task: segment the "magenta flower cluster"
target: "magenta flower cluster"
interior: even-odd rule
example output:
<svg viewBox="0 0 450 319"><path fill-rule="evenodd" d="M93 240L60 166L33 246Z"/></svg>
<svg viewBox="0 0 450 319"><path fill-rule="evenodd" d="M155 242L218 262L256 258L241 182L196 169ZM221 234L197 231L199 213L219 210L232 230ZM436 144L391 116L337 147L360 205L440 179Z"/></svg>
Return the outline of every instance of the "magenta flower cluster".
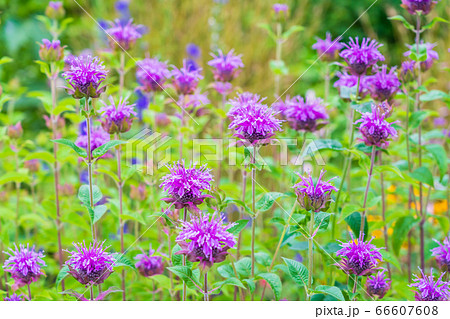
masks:
<svg viewBox="0 0 450 319"><path fill-rule="evenodd" d="M193 93L197 87L199 82L203 77L201 74L202 69L200 68L195 69L188 67L187 60L183 60L183 67L179 69L173 65L173 69L171 75L173 79L173 84L176 90L179 95L185 95Z"/></svg>
<svg viewBox="0 0 450 319"><path fill-rule="evenodd" d="M106 280L113 271L113 266L115 261L112 255L105 250L109 247L103 247L104 242L98 242L90 243L88 248L83 240L83 243L73 243L75 250L73 251L66 251L70 254L70 258L65 262L69 269L69 273L78 281L85 286L102 284Z"/></svg>
<svg viewBox="0 0 450 319"><path fill-rule="evenodd" d="M437 244L438 243L438 247L433 248L431 251L433 256L435 257L438 264L444 271L449 272L450 272L450 236L445 238L444 237L443 244L439 242L440 241L434 240Z"/></svg>
<svg viewBox="0 0 450 319"><path fill-rule="evenodd" d="M108 73L103 64L97 57L93 57L89 55L82 55L73 57L69 60L70 64L70 69L62 74L63 76L68 82L71 87L66 89L68 93L78 100L84 97L89 98L96 98L100 96L100 94L104 92L106 88L105 86L101 87L100 86L106 78L107 73Z"/></svg>
<svg viewBox="0 0 450 319"><path fill-rule="evenodd" d="M8 297L4 297L4 301L22 301L24 298L25 297L21 294L18 295L15 293L13 294Z"/></svg>
<svg viewBox="0 0 450 319"><path fill-rule="evenodd" d="M335 178L333 178L327 181L321 180L326 172L325 170L321 170L319 177L315 183L309 171L307 176L303 176L297 172L295 173L300 177L301 181L293 186L299 202L304 209L308 211L312 211L316 212L328 210L331 200L331 193L334 191L338 191L338 189L329 182Z"/></svg>
<svg viewBox="0 0 450 319"><path fill-rule="evenodd" d="M390 123L385 120L389 112L383 112L385 109L384 105L378 106L373 103L371 112L362 113L361 118L354 123L356 124L360 123L358 128L361 133L363 137L362 139L365 144L369 146L377 146L382 148L386 148L389 144L388 139L397 137L397 132L392 125L396 122Z"/></svg>
<svg viewBox="0 0 450 319"><path fill-rule="evenodd" d="M239 94L237 98L230 102L232 107L228 113L231 122L228 128L235 131L234 136L253 144L264 144L268 143L268 139L274 135L276 131L281 131L281 123L283 122L275 117L278 113L269 108L267 105L262 103L265 99L260 99L258 95L253 95L249 93Z"/></svg>
<svg viewBox="0 0 450 319"><path fill-rule="evenodd" d="M112 25L105 31L109 36L109 43L111 48L114 49L128 50L132 48L137 40L143 36L138 30L143 27L140 25L134 25L131 18L127 23L124 23L118 19L114 20L116 21L109 23Z"/></svg>
<svg viewBox="0 0 450 319"><path fill-rule="evenodd" d="M384 61L385 59L383 55L377 50L383 45L374 40L367 38L363 38L360 44L357 36L356 39L350 38L349 43L344 43L345 49L340 52L340 55L346 62L349 70L352 74L360 76L366 73L367 69L375 64L379 61Z"/></svg>
<svg viewBox="0 0 450 319"><path fill-rule="evenodd" d="M161 256L154 256L155 251L150 248L148 254L144 253L138 254L135 258L137 261L135 265L141 275L145 277L149 277L160 274L164 273L164 266L163 261Z"/></svg>
<svg viewBox="0 0 450 319"><path fill-rule="evenodd" d="M236 240L234 235L228 231L234 224L224 225L223 218L216 214L212 215L205 213L199 216L193 216L190 222L183 222L180 233L175 239L182 249L175 254L185 254L187 259L192 262L200 262L200 267L205 268L211 267L215 263L219 263L225 260L229 249L235 248Z"/></svg>
<svg viewBox="0 0 450 319"><path fill-rule="evenodd" d="M90 134L91 140L91 152L93 151L107 142L110 141L110 134L109 134L101 127L91 127L91 136ZM84 148L87 152L88 146L88 137L87 132L86 134L80 135L77 139L75 143L78 147ZM101 157L105 158L109 157L109 154L106 154Z"/></svg>
<svg viewBox="0 0 450 319"><path fill-rule="evenodd" d="M147 58L137 62L137 68L136 75L137 81L140 85L139 89L145 92L154 92L163 90L165 81L171 77L171 72L169 71L167 63L159 61L157 58Z"/></svg>
<svg viewBox="0 0 450 319"><path fill-rule="evenodd" d="M213 68L214 80L222 82L231 82L239 73L239 69L245 67L241 59L243 55L235 55L234 50L230 50L226 55L220 49L217 55L211 54L214 59L207 63Z"/></svg>
<svg viewBox="0 0 450 319"><path fill-rule="evenodd" d="M449 283L442 280L444 273L435 281L432 273L429 276L425 275L422 269L420 269L421 277L414 274L414 278L413 279L414 283L409 286L415 288L416 288L415 299L417 301L448 301L450 297L450 290Z"/></svg>
<svg viewBox="0 0 450 319"><path fill-rule="evenodd" d="M64 57L64 46L61 46L61 44L59 40L53 40L51 41L47 39L42 39L42 44L40 44L39 55L40 59L44 61L49 62L53 62L62 60Z"/></svg>
<svg viewBox="0 0 450 319"><path fill-rule="evenodd" d="M366 283L366 290L368 294L372 297L377 297L380 299L382 299L391 287L391 282L389 278L386 278L385 274L385 270L384 269L373 275L368 277Z"/></svg>
<svg viewBox="0 0 450 319"><path fill-rule="evenodd" d="M186 167L185 162L175 162L172 166L166 165L170 172L170 173L162 177L160 186L171 197L162 199L170 203L174 203L175 207L179 209L185 207L197 210L197 206L202 203L206 197L212 197L209 195L203 194L204 191L209 191L211 188L211 183L213 179L209 169L204 165L197 168L195 163L187 167Z"/></svg>
<svg viewBox="0 0 450 319"><path fill-rule="evenodd" d="M333 61L337 59L339 55L340 50L343 48L343 44L338 41L341 38L335 39L337 40L332 40L331 33L327 32L326 35L325 39L316 38L317 42L311 47L316 50L319 56L322 60L329 61Z"/></svg>
<svg viewBox="0 0 450 319"><path fill-rule="evenodd" d="M103 113L101 116L102 120L102 126L104 130L110 134L121 133L126 132L130 130L134 118L137 114L134 110L135 104L128 104L127 99L120 99L117 105L112 96L109 96L109 104L102 101L104 105L99 111Z"/></svg>
<svg viewBox="0 0 450 319"><path fill-rule="evenodd" d="M382 102L380 101L390 100L396 93L399 89L401 84L397 76L395 67L391 68L387 73L387 65L383 65L381 68L377 68L377 72L373 75L367 77L368 87L370 93L372 98L377 101Z"/></svg>
<svg viewBox="0 0 450 319"><path fill-rule="evenodd" d="M369 84L367 80L368 77L363 75L359 76L351 74L349 74L345 69L341 72L337 71L336 75L339 79L334 83L334 87L338 88L342 96L342 91L344 87L352 89L353 87L354 89L354 94L356 94L356 88L358 84L358 77L360 82L359 85L359 97L362 98L367 95L368 91Z"/></svg>
<svg viewBox="0 0 450 319"><path fill-rule="evenodd" d="M287 97L285 101L281 106L281 114L293 130L313 132L321 128L328 123L324 120L328 119L328 115L326 111L325 104L323 100L310 95L306 97L306 100L302 97L298 95L291 98Z"/></svg>
<svg viewBox="0 0 450 319"><path fill-rule="evenodd" d="M38 280L40 276L44 274L41 267L47 266L43 260L44 255L41 251L36 252L34 246L30 247L28 243L27 246L20 244L18 248L15 244L15 249L9 248L9 251L4 251L10 257L4 262L3 268L5 271L10 273L15 282L13 288L16 289L29 284Z"/></svg>
<svg viewBox="0 0 450 319"><path fill-rule="evenodd" d="M382 259L382 256L377 247L371 243L374 237L367 242L365 242L363 233L362 232L356 241L351 234L351 241L347 243L341 242L341 249L335 254L342 257L341 261L336 265L348 274L353 274L357 276L364 276L372 274L378 269L378 265Z"/></svg>
<svg viewBox="0 0 450 319"><path fill-rule="evenodd" d="M427 15L439 0L401 0L402 4L401 6L407 9L410 14L415 15L419 13L423 15Z"/></svg>
<svg viewBox="0 0 450 319"><path fill-rule="evenodd" d="M432 66L434 62L434 61L439 59L439 56L437 52L433 50L437 45L436 43L427 43L421 42L419 45L419 52L425 51L426 53L426 57L425 61L420 62L421 71L425 71L429 70ZM407 45L409 49L409 50L404 53L404 56L410 57L413 52L416 53L417 49L415 44L411 45Z"/></svg>

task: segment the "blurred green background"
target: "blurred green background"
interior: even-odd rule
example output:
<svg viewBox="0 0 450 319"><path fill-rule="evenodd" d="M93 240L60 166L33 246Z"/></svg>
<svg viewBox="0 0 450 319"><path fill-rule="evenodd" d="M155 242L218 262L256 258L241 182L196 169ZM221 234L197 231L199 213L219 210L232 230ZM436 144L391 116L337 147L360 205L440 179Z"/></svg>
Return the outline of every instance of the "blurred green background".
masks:
<svg viewBox="0 0 450 319"><path fill-rule="evenodd" d="M203 50L200 62L205 71L206 81L211 80L212 76L206 64L214 41L224 50L234 49L243 55L245 68L235 83L244 89L271 97L273 93L273 76L268 64L275 54L275 45L258 23L273 23L272 5L277 1L201 0L190 1L182 0L130 0L130 12L136 23L147 26L149 31L130 54L138 60L147 54L160 57L178 66L186 55L186 45L193 42ZM406 43L413 43L413 34L405 29L398 21L390 21L386 17L401 14L409 18L407 11L400 7L401 0L358 0L292 0L286 2L290 8L285 28L295 24L304 26L304 30L293 35L283 46L283 58L289 69L289 74L283 77L281 87L283 91L313 63L317 56L311 48L316 36L324 38L326 31L331 31L334 39L354 23L344 36L345 41L350 36L370 36L384 44L382 51L389 65L401 64ZM22 97L15 102L15 109L24 112L23 124L27 131L34 131L44 127L43 110L36 110L37 99L23 98L24 93L28 90L46 88L45 79L33 61L38 59L38 43L43 38L51 38L42 23L36 19L36 15L42 15L48 2L44 0L0 0L1 21L0 30L0 56L11 56L15 62L1 66L0 79L3 89ZM114 19L118 16L114 0L64 0L66 16L74 19L60 40L76 55L86 48L96 51L106 48L105 35L96 23ZM448 91L447 65L450 43L447 24L440 24L423 35L427 41L438 43L437 50L440 56L439 66L428 72L437 79L432 88ZM304 94L307 89L315 89L320 96L324 88L320 60L289 90L289 94ZM450 9L444 0L428 18L438 15L448 20ZM134 81L134 74L128 74L127 81ZM371 8L355 23L359 16L373 4Z"/></svg>

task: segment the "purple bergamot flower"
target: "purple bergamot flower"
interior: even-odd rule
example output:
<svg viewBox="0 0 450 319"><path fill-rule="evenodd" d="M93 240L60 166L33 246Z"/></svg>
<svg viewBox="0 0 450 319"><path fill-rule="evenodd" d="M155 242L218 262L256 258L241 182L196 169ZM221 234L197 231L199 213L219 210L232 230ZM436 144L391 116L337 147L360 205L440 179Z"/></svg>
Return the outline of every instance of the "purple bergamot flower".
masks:
<svg viewBox="0 0 450 319"><path fill-rule="evenodd" d="M139 254L135 257L137 261L135 265L139 272L143 276L148 277L164 273L164 266L163 261L161 256L154 256L155 251L150 248L148 254L145 253Z"/></svg>
<svg viewBox="0 0 450 319"><path fill-rule="evenodd" d="M349 74L345 69L341 72L337 72L336 74L339 79L334 83L334 87L336 87L339 91L341 96L344 96L343 88L353 89L352 93L355 94L357 93L356 90L358 79L358 75ZM368 91L368 87L369 85L367 80L367 76L362 75L360 76L359 91L359 98L363 98L367 95ZM351 97L348 93L348 99ZM347 97L344 98L347 99Z"/></svg>
<svg viewBox="0 0 450 319"><path fill-rule="evenodd" d="M71 254L66 263L69 269L69 273L78 281L85 286L96 285L103 283L110 275L113 271L113 266L115 261L112 255L106 252L107 247L103 247L104 242L98 242L90 243L88 248L83 240L83 243L73 243L76 251L66 251Z"/></svg>
<svg viewBox="0 0 450 319"><path fill-rule="evenodd" d="M139 89L140 89L144 92L149 92L162 91L164 88L164 84L166 80L170 78L171 73L168 69L167 63L159 61L157 58L147 58L137 62L137 68L136 75L137 81L140 85Z"/></svg>
<svg viewBox="0 0 450 319"><path fill-rule="evenodd" d="M61 46L61 44L59 40L55 40L51 41L47 39L42 39L42 44L38 44L40 45L39 53L39 57L44 61L49 62L53 62L62 60L64 57L64 50L65 46Z"/></svg>
<svg viewBox="0 0 450 319"><path fill-rule="evenodd" d="M183 67L180 69L174 66L171 74L173 78L173 84L178 94L185 95L193 93L197 87L199 82L203 77L201 74L201 68L196 69L192 69L187 66L187 61L183 59Z"/></svg>
<svg viewBox="0 0 450 319"><path fill-rule="evenodd" d="M180 234L175 239L182 249L175 254L185 254L187 259L192 262L200 262L200 267L205 268L209 268L215 263L219 263L225 260L229 249L233 249L236 244L236 240L234 235L227 230L235 224L223 225L223 219L217 214L212 214L205 213L199 216L192 216L191 221L182 223Z"/></svg>
<svg viewBox="0 0 450 319"><path fill-rule="evenodd" d="M170 172L170 173L162 177L160 187L171 197L162 199L169 203L174 203L176 209L180 209L186 207L198 211L197 206L201 204L206 197L213 197L202 192L211 190L211 183L213 179L209 169L204 165L197 168L195 164L192 164L188 167L186 167L184 162L175 162L172 166L166 165Z"/></svg>
<svg viewBox="0 0 450 319"><path fill-rule="evenodd" d="M377 101L382 102L380 101L390 100L396 93L398 91L401 84L397 76L396 71L396 67L391 68L389 72L387 72L387 65L383 65L381 68L377 68L377 73L371 76L367 76L368 88L372 98Z"/></svg>
<svg viewBox="0 0 450 319"><path fill-rule="evenodd" d="M376 40L372 40L369 38L363 38L360 45L358 36L354 39L350 38L348 45L347 43L342 44L347 48L340 52L340 56L346 61L350 73L360 76L365 74L368 68L374 65L379 61L384 61L385 59L383 55L377 49L383 45L379 44Z"/></svg>
<svg viewBox="0 0 450 319"><path fill-rule="evenodd" d="M390 288L391 284L390 279L385 277L385 271L384 269L373 275L368 277L366 283L366 290L368 294L372 297L376 296L380 299L382 299Z"/></svg>
<svg viewBox="0 0 450 319"><path fill-rule="evenodd" d="M15 251L11 248L4 252L10 257L5 262L3 266L4 271L11 273L11 276L14 280L13 290L15 290L38 280L40 276L44 274L42 267L47 266L43 260L44 255L41 251L35 252L35 246L29 247L28 243L26 247L22 244L19 245L19 249L15 243Z"/></svg>
<svg viewBox="0 0 450 319"><path fill-rule="evenodd" d="M71 95L76 99L80 99L84 97L89 98L97 98L106 90L106 86L99 87L106 78L108 72L102 62L97 57L93 57L89 55L81 55L77 57L75 56L70 59L70 69L63 73L63 77L67 80L71 87L72 88L66 88L67 93Z"/></svg>
<svg viewBox="0 0 450 319"><path fill-rule="evenodd" d="M45 15L51 19L60 19L64 17L65 13L65 11L63 7L63 3L60 1L49 1L48 5L45 10Z"/></svg>
<svg viewBox="0 0 450 319"><path fill-rule="evenodd" d="M281 113L283 117L289 124L292 129L311 132L318 130L328 123L324 120L328 119L328 115L326 112L325 103L321 98L317 98L311 95L307 95L306 100L299 96L295 96L292 98L287 97L282 108L282 112Z"/></svg>
<svg viewBox="0 0 450 319"><path fill-rule="evenodd" d="M421 278L414 274L414 283L408 286L418 289L415 293L415 301L448 301L450 297L450 292L449 283L441 280L445 273L442 273L440 277L435 281L432 272L429 276L425 275L422 269L419 269L421 273Z"/></svg>
<svg viewBox="0 0 450 319"><path fill-rule="evenodd" d="M112 49L118 49L127 50L131 49L134 45L137 39L141 38L142 34L138 31L143 28L141 25L137 25L133 24L133 20L131 19L126 23L124 23L117 18L114 22L110 22L110 28L107 29L106 32L109 36L109 44Z"/></svg>
<svg viewBox="0 0 450 319"><path fill-rule="evenodd" d="M120 98L117 106L112 96L109 96L109 104L102 101L104 105L99 111L104 113L101 115L102 121L102 126L104 130L110 134L122 133L126 132L130 130L134 118L137 114L134 110L135 104L128 104L127 99Z"/></svg>
<svg viewBox="0 0 450 319"><path fill-rule="evenodd" d="M277 3L273 5L272 8L276 15L279 15L281 13L287 14L289 8L287 4L281 4Z"/></svg>
<svg viewBox="0 0 450 319"><path fill-rule="evenodd" d="M253 95L249 93L239 94L237 99L230 101L232 107L228 113L231 122L228 128L235 131L234 136L253 144L267 144L270 138L274 135L276 131L281 131L281 123L283 122L275 117L278 113L269 108L266 104L261 104L265 99L259 99L259 95Z"/></svg>
<svg viewBox="0 0 450 319"><path fill-rule="evenodd" d="M342 249L336 252L336 255L342 257L341 261L335 265L342 269L346 274L353 274L357 276L365 276L373 273L380 268L376 268L382 259L382 256L377 247L371 243L374 237L367 242L364 241L364 235L362 231L358 239L354 239L351 233L351 241L347 243L340 242Z"/></svg>
<svg viewBox="0 0 450 319"><path fill-rule="evenodd" d="M422 71L426 71L430 69L434 63L434 60L438 60L439 56L437 52L432 49L438 45L435 43L425 43L422 41L419 45L419 53L426 51L426 53L427 57L425 61L420 62L420 67ZM407 45L409 49L409 50L404 53L404 56L409 56L413 53L416 53L417 49L415 44L411 44L413 45Z"/></svg>
<svg viewBox="0 0 450 319"><path fill-rule="evenodd" d="M390 112L390 108L389 104L383 103L377 106L373 103L371 112L362 113L362 117L353 124L361 123L358 128L361 133L363 137L362 139L364 143L368 146L377 146L382 148L386 148L389 144L388 139L397 137L397 132L392 125L398 121L390 123L385 120Z"/></svg>
<svg viewBox="0 0 450 319"><path fill-rule="evenodd" d="M311 47L317 51L317 53L322 60L329 61L333 61L337 59L339 55L339 51L343 48L343 44L338 41L340 38L337 39L333 41L330 33L328 32L327 31L325 39L321 39L317 37L317 42Z"/></svg>
<svg viewBox="0 0 450 319"><path fill-rule="evenodd" d="M183 106L185 110L187 110L190 114L195 113L196 116L200 116L204 115L206 110L202 107L211 103L207 96L207 93L201 93L197 91L192 94L187 95L183 96L180 96L179 102L178 102L180 106Z"/></svg>
<svg viewBox="0 0 450 319"><path fill-rule="evenodd" d="M213 68L214 80L222 82L230 82L238 75L240 71L239 69L245 67L241 59L242 55L234 55L234 51L232 48L225 56L221 50L219 50L217 55L211 54L214 59L207 63Z"/></svg>
<svg viewBox="0 0 450 319"><path fill-rule="evenodd" d="M12 295L8 297L4 297L4 301L22 301L24 297L22 294L18 295L15 293L13 294Z"/></svg>
<svg viewBox="0 0 450 319"><path fill-rule="evenodd" d="M102 127L91 127L91 135L90 133L91 141L91 153L97 148L109 141L110 141L110 135L108 132L104 131ZM84 132L84 134L80 135L77 139L75 143L78 147L84 148L87 152L88 146L88 137L87 132ZM102 156L102 158L107 158L111 155L107 153Z"/></svg>
<svg viewBox="0 0 450 319"><path fill-rule="evenodd" d="M321 170L319 177L315 183L313 180L310 172L308 172L308 176L303 176L297 172L295 173L300 177L301 181L293 186L299 202L304 209L308 211L312 211L316 212L328 210L331 200L331 195L332 191L338 191L338 189L329 182L335 178L333 178L327 181L322 180L322 178L326 172L325 170Z"/></svg>
<svg viewBox="0 0 450 319"><path fill-rule="evenodd" d="M444 271L449 272L450 270L450 236L446 238L444 238L443 243L438 242L440 241L434 240L439 246L431 250L432 254L432 256L436 257L436 260L438 264L442 269Z"/></svg>
<svg viewBox="0 0 450 319"><path fill-rule="evenodd" d="M414 15L418 14L418 12L423 15L427 15L439 0L402 0L402 4L401 6L406 9L410 14Z"/></svg>
<svg viewBox="0 0 450 319"><path fill-rule="evenodd" d="M416 62L412 60L403 61L400 69L400 75L403 83L404 82L409 82L413 81L416 77Z"/></svg>

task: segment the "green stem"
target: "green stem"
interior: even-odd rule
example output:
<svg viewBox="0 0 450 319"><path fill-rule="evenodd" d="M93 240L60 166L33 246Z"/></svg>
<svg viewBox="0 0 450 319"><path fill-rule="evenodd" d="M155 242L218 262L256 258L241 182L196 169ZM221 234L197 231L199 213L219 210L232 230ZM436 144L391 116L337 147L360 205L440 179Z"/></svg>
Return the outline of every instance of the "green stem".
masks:
<svg viewBox="0 0 450 319"><path fill-rule="evenodd" d="M251 161L253 165L252 168L251 172L252 186L252 210L253 214L252 219L252 229L251 250L251 278L254 278L255 274L255 242L256 220L255 198L255 176L256 172L255 168L256 156L256 146L253 146L253 155ZM254 292L253 292L251 298L253 302L254 299Z"/></svg>
<svg viewBox="0 0 450 319"><path fill-rule="evenodd" d="M116 150L117 164L118 187L119 199L119 218L120 240L121 254L124 254L124 223L122 219L123 209L123 189L124 183L122 179L121 170L121 145L119 145ZM125 268L123 267L121 275L122 297L123 301L127 300L126 299L126 295L125 274ZM118 132L116 139L120 141L120 136Z"/></svg>
<svg viewBox="0 0 450 319"><path fill-rule="evenodd" d="M123 91L124 87L125 69L125 53L122 49L120 52L120 67L118 71L119 75L119 96L122 96Z"/></svg>
<svg viewBox="0 0 450 319"><path fill-rule="evenodd" d="M368 194L370 187L371 179L373 174L374 160L375 160L376 146L374 145L372 146L371 159L370 168L369 172L368 179L365 191L363 205L363 213L361 217L361 220L360 233L364 234L365 219L367 208L366 210L366 206L368 195Z"/></svg>
<svg viewBox="0 0 450 319"><path fill-rule="evenodd" d="M183 301L186 301L187 293L187 287L185 282L183 280ZM183 221L186 222L187 220L187 209L186 207L184 208ZM182 262L183 262L183 266L186 266L186 255L183 255Z"/></svg>
<svg viewBox="0 0 450 319"><path fill-rule="evenodd" d="M29 301L33 300L32 299L31 291L30 284L28 284L27 287L28 287L28 291Z"/></svg>
<svg viewBox="0 0 450 319"><path fill-rule="evenodd" d="M87 115L86 118L87 141L87 151L88 159L87 163L88 167L88 173L89 193L90 207L93 211L94 209L93 192L93 185L92 176L93 178L92 167L93 161L91 149L91 126L89 112L90 114L89 105L89 98L86 98L85 103L85 110ZM96 234L93 221L91 221L91 229L92 237L95 242L96 239Z"/></svg>
<svg viewBox="0 0 450 319"><path fill-rule="evenodd" d="M205 271L204 278L204 301L209 301L208 286L208 278L207 273L208 275L207 271Z"/></svg>
<svg viewBox="0 0 450 319"><path fill-rule="evenodd" d="M276 53L275 60L277 61L281 61L282 49L283 38L281 37L282 29L281 23L278 22L276 26L277 37L276 38ZM280 82L281 78L280 74L276 74L275 77L275 98L279 98L280 88Z"/></svg>
<svg viewBox="0 0 450 319"><path fill-rule="evenodd" d="M308 302L311 298L312 283L313 277L313 263L314 259L313 252L313 244L314 238L313 234L314 232L314 228L315 220L314 222L315 214L314 210L312 210L311 213L310 225L309 229L308 248L308 298Z"/></svg>

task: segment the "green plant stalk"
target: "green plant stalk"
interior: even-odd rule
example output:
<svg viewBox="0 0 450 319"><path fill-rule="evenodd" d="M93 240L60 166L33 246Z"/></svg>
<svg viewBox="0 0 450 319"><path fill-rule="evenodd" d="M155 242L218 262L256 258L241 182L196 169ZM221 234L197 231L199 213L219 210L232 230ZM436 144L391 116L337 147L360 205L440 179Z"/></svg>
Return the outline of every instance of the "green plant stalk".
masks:
<svg viewBox="0 0 450 319"><path fill-rule="evenodd" d="M205 269L204 280L204 301L209 301L208 286L208 273Z"/></svg>
<svg viewBox="0 0 450 319"><path fill-rule="evenodd" d="M122 96L124 87L125 71L125 54L123 50L120 50L120 67L118 71L119 75L119 96Z"/></svg>
<svg viewBox="0 0 450 319"><path fill-rule="evenodd" d="M185 98L182 94L181 96L182 103L181 108L181 125L179 135L179 161L181 161L183 157L183 130L182 132L184 125L184 115L185 109L184 111Z"/></svg>
<svg viewBox="0 0 450 319"><path fill-rule="evenodd" d="M93 301L94 300L94 296L93 285L91 285L90 288L90 300Z"/></svg>
<svg viewBox="0 0 450 319"><path fill-rule="evenodd" d="M325 70L325 74L324 78L325 82L325 86L324 101L327 102L328 102L329 93L330 83L330 70L329 65L330 64L326 63Z"/></svg>
<svg viewBox="0 0 450 319"><path fill-rule="evenodd" d="M57 155L58 147L57 143L53 143L53 151L54 163L53 167L54 177L55 199L56 211L56 221L57 233L58 249L59 265L61 270L63 266L63 254L61 236L61 229L62 231L61 222L60 202L59 187L59 170L60 172L58 157ZM57 105L56 86L57 73L54 68L54 64L52 62L51 67L51 71L50 84L51 88L52 108L51 120L52 130L52 137L55 141L58 137L57 130L57 120L53 112ZM61 287L64 292L65 289L65 283L63 279L61 282Z"/></svg>
<svg viewBox="0 0 450 319"><path fill-rule="evenodd" d="M90 114L89 105L89 98L86 98L85 103L85 108L86 114L88 114L86 117L87 143L87 153L88 159L87 163L88 169L89 194L90 203L90 207L92 211L94 210L93 191L93 186L92 175L93 177L92 168L93 160L91 150L91 126L89 112ZM91 229L93 241L97 240L96 239L96 235L95 228L93 221L91 221Z"/></svg>
<svg viewBox="0 0 450 319"><path fill-rule="evenodd" d="M27 285L28 291L28 293L29 301L33 300L32 299L31 291L30 284Z"/></svg>
<svg viewBox="0 0 450 319"><path fill-rule="evenodd" d="M276 61L281 61L282 49L282 43L283 41L281 36L282 30L282 28L281 23L278 22L276 26L277 37L276 40L276 58L275 56ZM275 98L279 98L281 76L280 74L275 74Z"/></svg>
<svg viewBox="0 0 450 319"><path fill-rule="evenodd" d="M267 272L271 272L275 263L277 257L286 233L289 226L289 224L297 206L298 202L296 199L295 202L290 213L287 221L282 231L279 241L272 260L270 265ZM261 297L261 301L263 301L267 285L265 285L263 289Z"/></svg>
<svg viewBox="0 0 450 319"><path fill-rule="evenodd" d="M117 164L118 187L119 199L119 218L120 240L121 254L124 254L124 223L122 219L123 211L123 193L124 181L122 180L121 167L121 145L119 145L116 150ZM126 290L125 275L125 271L124 266L121 274L122 296L123 301L126 301ZM120 141L120 135L118 132L116 139Z"/></svg>
<svg viewBox="0 0 450 319"><path fill-rule="evenodd" d="M309 269L308 276L308 295L307 300L310 301L311 299L312 282L313 278L313 265L314 253L313 255L314 228L315 220L314 222L315 214L314 210L311 211L311 216L309 228L308 249L308 271Z"/></svg>
<svg viewBox="0 0 450 319"><path fill-rule="evenodd" d="M224 159L222 161L222 158L219 162L217 178L217 185L219 188L221 178L222 170L222 163ZM222 143L223 143L224 131L225 118L221 118L220 123L220 138ZM222 98L221 109L223 111L225 111L226 98L226 94L222 94Z"/></svg>
<svg viewBox="0 0 450 319"><path fill-rule="evenodd" d="M255 168L256 156L256 146L253 146L253 155L251 161L253 165L252 168L251 172L252 186L252 210L253 214L252 219L252 228L251 249L251 278L255 278L255 242L256 220L255 198L255 178L256 172ZM252 302L254 300L254 296L255 290L252 294L251 298Z"/></svg>
<svg viewBox="0 0 450 319"><path fill-rule="evenodd" d="M17 244L19 237L19 220L20 200L20 189L21 183L19 182L15 182L16 196L16 200L15 229L15 241ZM18 155L19 149L17 144L16 146L16 151L14 151L14 154L15 166L17 172L19 169L19 159Z"/></svg>
<svg viewBox="0 0 450 319"><path fill-rule="evenodd" d="M242 202L245 203L246 190L247 178L247 166L245 165L243 170L242 171L243 178L242 181ZM240 254L241 243L242 237L242 232L240 232L238 237L237 252L237 260L239 260ZM244 213L245 209L243 206L240 212L240 218L241 220L244 216Z"/></svg>
<svg viewBox="0 0 450 319"><path fill-rule="evenodd" d="M376 147L374 144L372 147L371 158L371 160L369 172L368 179L365 191L363 205L363 213L361 217L361 220L360 233L364 234L365 218L367 209L366 207L369 189L370 189L370 185L373 173L374 162L375 160Z"/></svg>
<svg viewBox="0 0 450 319"><path fill-rule="evenodd" d="M386 221L386 200L384 182L384 177L383 172L380 172L381 195L382 207L383 232L385 244L385 247L386 251L389 251L388 239L388 235ZM387 262L387 267L389 278L391 278L391 271L390 264L391 263ZM379 154L379 162L381 166L382 164L382 151L380 151Z"/></svg>
<svg viewBox="0 0 450 319"><path fill-rule="evenodd" d="M187 293L187 289L186 282L183 281L183 301L186 301ZM186 222L187 220L187 209L186 207L184 208L183 221ZM186 266L186 255L183 255L182 260L183 266Z"/></svg>

